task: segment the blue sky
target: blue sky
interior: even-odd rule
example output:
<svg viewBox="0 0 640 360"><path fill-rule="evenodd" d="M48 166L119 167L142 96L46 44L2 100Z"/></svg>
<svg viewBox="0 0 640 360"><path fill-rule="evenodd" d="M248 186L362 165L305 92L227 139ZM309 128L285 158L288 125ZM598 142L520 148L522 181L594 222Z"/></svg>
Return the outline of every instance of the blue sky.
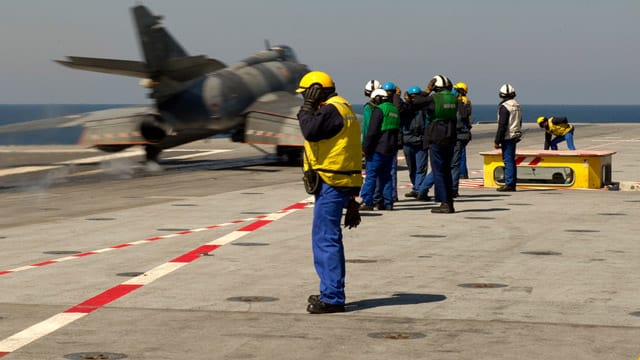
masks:
<svg viewBox="0 0 640 360"><path fill-rule="evenodd" d="M148 0L142 2L155 13L165 15L164 25L191 55L204 54L231 64L263 48L264 39L292 46L303 63L332 75L341 94L354 103L363 103L362 88L367 80L393 81L404 89L414 85L424 87L432 76L441 73L470 85L470 99L477 104L497 103L497 88L507 81L515 86L521 104L639 104L638 89L640 82L640 0L594 1L590 0L484 1L461 0L448 2L410 1L316 1L272 0L268 1L222 0ZM118 0L4 0L0 5L0 43L3 49L0 59L0 103L144 103L148 101L137 79L68 69L52 62L67 55L116 58L136 60L141 59L129 9L138 2Z"/></svg>

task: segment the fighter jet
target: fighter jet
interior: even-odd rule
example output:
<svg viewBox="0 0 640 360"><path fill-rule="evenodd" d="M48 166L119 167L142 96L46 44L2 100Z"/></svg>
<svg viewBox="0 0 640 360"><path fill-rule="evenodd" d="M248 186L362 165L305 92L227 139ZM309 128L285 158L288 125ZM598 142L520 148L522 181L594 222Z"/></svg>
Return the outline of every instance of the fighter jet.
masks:
<svg viewBox="0 0 640 360"><path fill-rule="evenodd" d="M147 160L157 162L161 150L219 134L229 134L232 140L254 144L275 144L278 154L288 156L290 160L299 157L303 140L295 117L303 99L294 96L294 91L303 75L309 71L306 65L299 63L292 49L287 45L271 46L266 42L266 48L231 66L202 55L190 56L162 25L162 17L154 15L145 6L139 5L131 8L145 62L138 61L81 57L72 56L57 62L70 68L142 78L140 85L151 90L148 96L154 100L154 105L118 108L2 126L0 133L74 126L84 126L78 143L108 152L116 152L135 145L144 145Z"/></svg>

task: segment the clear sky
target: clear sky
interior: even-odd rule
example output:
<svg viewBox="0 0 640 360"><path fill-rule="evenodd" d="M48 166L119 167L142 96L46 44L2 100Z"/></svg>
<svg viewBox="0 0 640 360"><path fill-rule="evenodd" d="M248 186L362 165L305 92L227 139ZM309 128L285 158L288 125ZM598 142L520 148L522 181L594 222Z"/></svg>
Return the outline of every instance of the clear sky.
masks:
<svg viewBox="0 0 640 360"><path fill-rule="evenodd" d="M405 90L414 84L424 87L435 74L445 74L455 81L465 81L469 86L471 100L477 104L497 103L497 89L505 82L512 83L522 104L639 104L640 69L640 0L539 0L531 1L473 0L442 1L408 0L367 1L347 0L304 1L298 0L147 0L142 2L154 12L165 16L164 25L191 55L205 54L231 64L264 47L264 39L293 46L300 60L314 69L326 71L335 79L339 93L354 103L363 103L362 87L367 80L393 81ZM69 55L137 60L141 58L129 9L138 2L127 0L1 0L0 5L0 103L144 103L148 100L137 79L68 69L51 61Z"/></svg>

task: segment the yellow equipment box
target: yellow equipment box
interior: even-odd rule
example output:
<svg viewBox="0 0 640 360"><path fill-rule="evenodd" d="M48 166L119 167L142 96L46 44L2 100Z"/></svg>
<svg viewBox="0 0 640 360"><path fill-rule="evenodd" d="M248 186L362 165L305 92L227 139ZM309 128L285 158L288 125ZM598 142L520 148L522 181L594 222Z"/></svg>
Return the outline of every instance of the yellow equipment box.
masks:
<svg viewBox="0 0 640 360"><path fill-rule="evenodd" d="M613 151L565 150L561 151L553 150L516 150L517 185L529 186L580 188L598 189L611 184L611 168ZM483 156L484 182L484 187L497 187L504 184L504 166L501 149L479 153Z"/></svg>

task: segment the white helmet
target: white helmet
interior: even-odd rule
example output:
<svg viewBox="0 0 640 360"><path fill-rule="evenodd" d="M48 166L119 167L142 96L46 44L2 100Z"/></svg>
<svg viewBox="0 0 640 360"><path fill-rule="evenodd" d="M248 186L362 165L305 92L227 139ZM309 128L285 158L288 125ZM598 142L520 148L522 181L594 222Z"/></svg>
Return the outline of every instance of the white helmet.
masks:
<svg viewBox="0 0 640 360"><path fill-rule="evenodd" d="M506 83L501 86L499 90L499 94L500 98L512 98L516 96L515 89L511 84Z"/></svg>
<svg viewBox="0 0 640 360"><path fill-rule="evenodd" d="M373 91L381 88L381 83L377 80L370 80L365 84L364 91L365 96L370 96L372 92Z"/></svg>
<svg viewBox="0 0 640 360"><path fill-rule="evenodd" d="M376 97L380 97L384 99L388 99L388 94L385 90L381 89L377 89L373 90L370 96L371 99L375 99Z"/></svg>
<svg viewBox="0 0 640 360"><path fill-rule="evenodd" d="M452 88L452 84L451 80L447 77L443 75L435 75L432 80L435 80L433 88L434 88L434 90L446 89L450 89Z"/></svg>

